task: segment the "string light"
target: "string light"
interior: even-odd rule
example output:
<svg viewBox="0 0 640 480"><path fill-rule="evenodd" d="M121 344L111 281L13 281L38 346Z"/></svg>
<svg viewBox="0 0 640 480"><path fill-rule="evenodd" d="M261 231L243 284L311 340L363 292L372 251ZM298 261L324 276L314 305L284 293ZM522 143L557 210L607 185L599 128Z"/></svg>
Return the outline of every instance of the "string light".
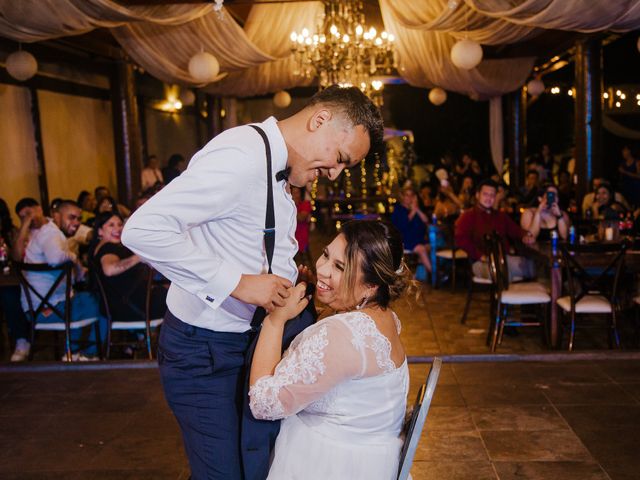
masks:
<svg viewBox="0 0 640 480"><path fill-rule="evenodd" d="M317 221L316 203L318 186L318 178L316 178L312 184L311 190L310 194L311 200L310 199L312 213L311 214L311 223L316 223Z"/></svg>

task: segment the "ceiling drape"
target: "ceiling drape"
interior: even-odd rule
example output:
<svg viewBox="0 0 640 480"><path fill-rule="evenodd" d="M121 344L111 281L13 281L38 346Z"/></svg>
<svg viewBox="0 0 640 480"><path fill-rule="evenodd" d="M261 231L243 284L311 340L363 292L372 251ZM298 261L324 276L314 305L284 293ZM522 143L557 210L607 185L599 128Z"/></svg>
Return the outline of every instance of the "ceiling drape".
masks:
<svg viewBox="0 0 640 480"><path fill-rule="evenodd" d="M221 70L220 80L205 87L207 91L224 95L247 96L267 93L310 83L295 75L289 48L290 32L314 26L322 9L322 2L257 3L253 6L244 28L227 12L218 15L210 4L192 4L149 6L125 6L112 0L0 0L0 35L21 42L32 42L85 33L97 28L109 28L128 55L144 69L165 82L195 86L187 67L189 59L200 50L208 51L219 59ZM548 29L588 32L607 30L626 31L640 27L640 0L458 0L379 0L385 28L396 35L400 66L399 74L414 86L430 87L435 85L479 99L489 98L518 89L531 73L534 58L486 59L476 68L469 71L460 70L451 63L449 53L454 43L461 38L469 38L485 45L502 45L528 40Z"/></svg>

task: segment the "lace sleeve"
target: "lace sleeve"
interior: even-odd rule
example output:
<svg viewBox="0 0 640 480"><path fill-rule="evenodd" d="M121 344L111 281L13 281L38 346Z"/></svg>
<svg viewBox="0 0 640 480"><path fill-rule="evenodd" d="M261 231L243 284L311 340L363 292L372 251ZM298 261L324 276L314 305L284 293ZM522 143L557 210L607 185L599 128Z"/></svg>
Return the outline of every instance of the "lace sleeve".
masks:
<svg viewBox="0 0 640 480"><path fill-rule="evenodd" d="M317 400L339 383L359 375L362 371L364 358L360 350L355 347L352 341L352 333L348 326L340 320L340 314L326 319L307 329L294 340L275 370L273 375L262 377L252 386L249 393L251 410L256 419L275 420L296 414L312 402Z"/></svg>

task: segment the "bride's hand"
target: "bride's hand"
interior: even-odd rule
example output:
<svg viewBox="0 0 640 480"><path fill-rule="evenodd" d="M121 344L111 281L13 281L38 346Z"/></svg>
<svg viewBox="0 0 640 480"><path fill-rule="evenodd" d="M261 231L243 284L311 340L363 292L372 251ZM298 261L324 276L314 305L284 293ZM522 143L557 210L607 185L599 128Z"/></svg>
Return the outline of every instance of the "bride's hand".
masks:
<svg viewBox="0 0 640 480"><path fill-rule="evenodd" d="M289 320L301 313L307 305L309 301L305 296L306 283L302 282L295 286L288 289L289 295L285 300L285 304L280 307L275 307L264 320L267 321L267 320L275 325L284 325Z"/></svg>

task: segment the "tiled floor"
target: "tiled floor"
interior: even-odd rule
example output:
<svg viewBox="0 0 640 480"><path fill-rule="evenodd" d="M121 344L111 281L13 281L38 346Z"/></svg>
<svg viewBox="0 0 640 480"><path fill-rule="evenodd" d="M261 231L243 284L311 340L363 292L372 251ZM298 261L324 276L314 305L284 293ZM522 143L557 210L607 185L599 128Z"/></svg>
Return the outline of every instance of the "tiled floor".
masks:
<svg viewBox="0 0 640 480"><path fill-rule="evenodd" d="M605 329L577 330L576 353L597 350L604 355L597 360L575 360L578 355L538 362L486 362L486 357L474 357L474 362L464 362L468 358L451 356L487 354L488 305L482 293L475 298L466 325L459 324L466 292L426 288L417 303L413 297L399 302L395 308L403 324L402 336L408 356L415 357L441 355L446 359L412 472L414 480L510 479L590 479L640 479L640 462L636 453L640 439L640 355L632 353L622 360L618 353L608 354ZM25 372L0 363L0 479L187 479L188 471L176 423L164 403L155 365L140 369L87 370L59 372ZM538 329L520 330L516 336L506 336L497 353L527 356L548 353ZM411 364L411 403L428 370L428 364ZM631 346L630 334L623 338Z"/></svg>
<svg viewBox="0 0 640 480"><path fill-rule="evenodd" d="M640 435L640 360L602 360L577 362L453 363L444 365L412 471L414 480L511 479L637 479L640 463L636 453ZM29 373L3 370L0 377L0 479L181 479L189 476L176 423L163 401L157 370L150 364L146 369L132 369ZM414 364L410 366L412 379L411 402L428 369L427 364Z"/></svg>

